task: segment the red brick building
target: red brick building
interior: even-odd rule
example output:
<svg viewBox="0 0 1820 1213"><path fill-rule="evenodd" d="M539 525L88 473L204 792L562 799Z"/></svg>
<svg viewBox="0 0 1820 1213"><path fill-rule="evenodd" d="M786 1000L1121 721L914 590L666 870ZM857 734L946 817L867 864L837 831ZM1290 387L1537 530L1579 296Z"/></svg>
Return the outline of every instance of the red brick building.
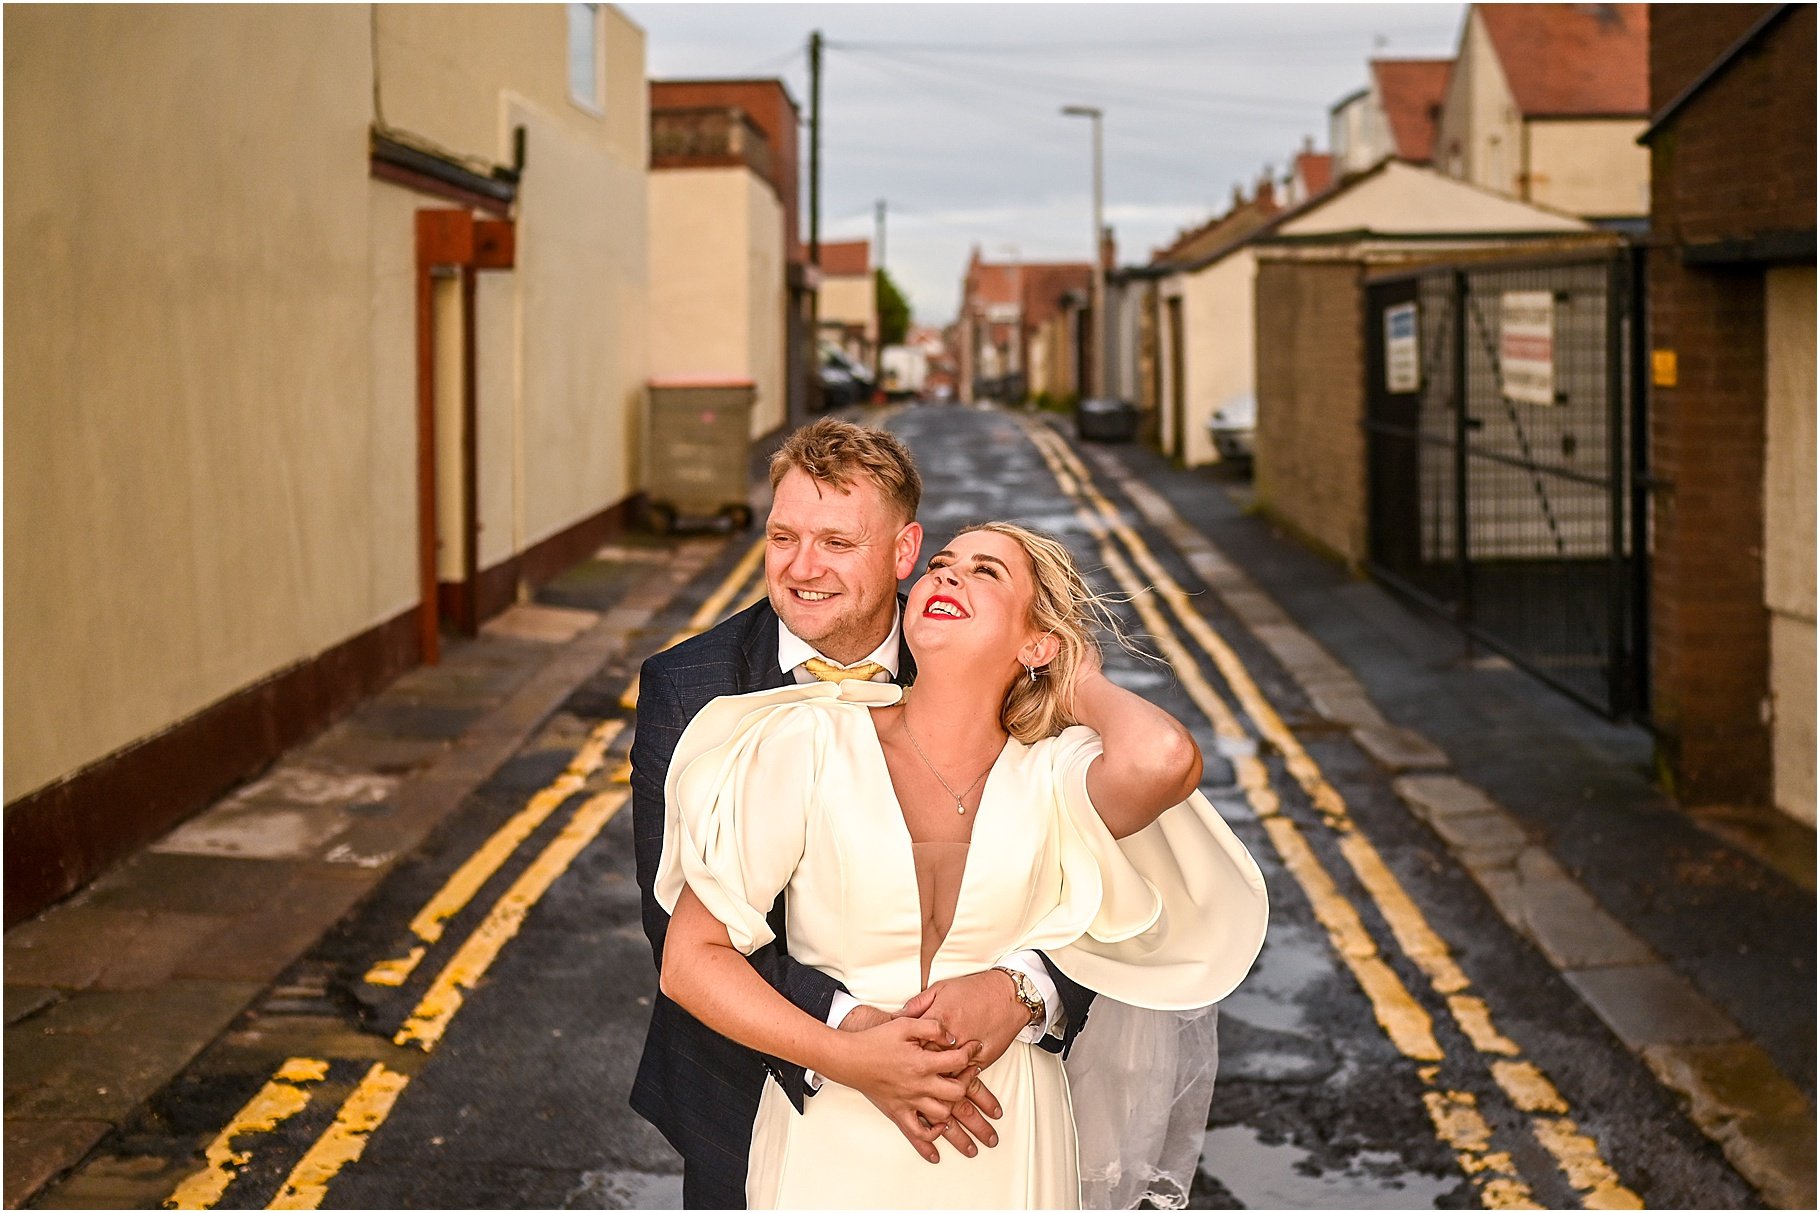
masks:
<svg viewBox="0 0 1820 1213"><path fill-rule="evenodd" d="M1649 454L1656 483L1651 597L1653 713L1676 792L1689 804L1775 804L1799 820L1814 821L1814 563L1815 9L1808 5L1659 5L1652 8L1650 31L1650 124L1642 139L1653 155L1647 328L1651 355Z"/></svg>
<svg viewBox="0 0 1820 1213"><path fill-rule="evenodd" d="M1020 399L1032 379L1031 339L1063 314L1065 298L1072 292L1088 293L1093 275L1088 263L984 262L977 247L972 252L963 281L956 353L962 398L970 401L982 393L1013 400Z"/></svg>

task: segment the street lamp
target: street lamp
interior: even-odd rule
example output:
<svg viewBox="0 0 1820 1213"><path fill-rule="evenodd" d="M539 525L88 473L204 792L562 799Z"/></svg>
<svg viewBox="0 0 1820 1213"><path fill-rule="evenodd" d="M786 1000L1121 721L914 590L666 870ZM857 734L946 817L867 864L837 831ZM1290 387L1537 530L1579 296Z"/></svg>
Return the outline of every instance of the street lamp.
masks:
<svg viewBox="0 0 1820 1213"><path fill-rule="evenodd" d="M1099 398L1105 396L1105 362L1104 267L1101 253L1103 225L1102 207L1103 185L1101 120L1104 115L1098 107L1071 105L1061 108L1062 115L1089 118L1092 124L1093 174L1093 235L1091 245L1091 264L1092 272L1090 292L1092 364L1092 397Z"/></svg>

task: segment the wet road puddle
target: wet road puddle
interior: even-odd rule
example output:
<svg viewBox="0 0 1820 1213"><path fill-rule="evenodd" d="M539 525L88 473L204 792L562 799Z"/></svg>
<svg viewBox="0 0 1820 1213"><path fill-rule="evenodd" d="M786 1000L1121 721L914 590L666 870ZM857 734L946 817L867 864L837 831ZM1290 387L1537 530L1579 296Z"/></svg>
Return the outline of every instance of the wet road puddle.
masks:
<svg viewBox="0 0 1820 1213"><path fill-rule="evenodd" d="M1242 1124L1213 1129L1206 1134L1200 1169L1244 1208L1346 1208L1373 1209L1438 1207L1438 1200L1460 1184L1458 1177L1441 1178L1408 1171L1396 1154L1362 1150L1343 1168L1323 1168L1314 1162L1312 1153L1288 1142L1268 1144L1256 1130Z"/></svg>

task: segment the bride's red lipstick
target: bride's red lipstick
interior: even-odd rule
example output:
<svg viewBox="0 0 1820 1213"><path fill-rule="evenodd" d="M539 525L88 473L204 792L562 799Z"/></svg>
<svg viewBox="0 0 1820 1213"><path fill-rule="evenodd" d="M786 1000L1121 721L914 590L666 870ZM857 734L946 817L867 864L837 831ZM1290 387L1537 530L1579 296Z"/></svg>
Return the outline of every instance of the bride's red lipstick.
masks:
<svg viewBox="0 0 1820 1213"><path fill-rule="evenodd" d="M965 618L969 616L966 610L955 598L942 594L932 594L925 604L923 616L937 618ZM929 609L939 602L947 603L958 612L958 616L935 614Z"/></svg>

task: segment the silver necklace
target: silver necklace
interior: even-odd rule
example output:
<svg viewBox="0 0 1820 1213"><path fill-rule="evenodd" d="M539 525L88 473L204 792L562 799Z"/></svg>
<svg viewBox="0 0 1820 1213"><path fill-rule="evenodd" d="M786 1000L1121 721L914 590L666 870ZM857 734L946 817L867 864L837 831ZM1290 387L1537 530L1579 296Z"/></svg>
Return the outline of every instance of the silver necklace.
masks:
<svg viewBox="0 0 1820 1213"><path fill-rule="evenodd" d="M985 768L967 788L965 792L957 794L926 754L918 743L908 724L907 707L900 715L900 723L915 752L949 795L955 802L957 814L965 815L964 799L981 784L996 763L996 759Z"/></svg>

